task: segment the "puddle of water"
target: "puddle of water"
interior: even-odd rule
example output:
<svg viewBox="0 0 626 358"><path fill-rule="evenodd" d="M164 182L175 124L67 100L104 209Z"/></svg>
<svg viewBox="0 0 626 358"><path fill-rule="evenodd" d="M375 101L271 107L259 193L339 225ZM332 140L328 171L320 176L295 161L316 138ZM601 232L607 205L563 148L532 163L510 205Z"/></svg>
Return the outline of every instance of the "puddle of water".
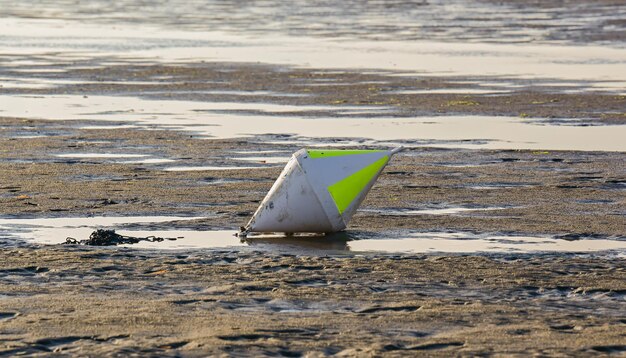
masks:
<svg viewBox="0 0 626 358"><path fill-rule="evenodd" d="M454 168L468 168L479 167L484 165L486 164L481 164L475 163L477 164L463 163L434 163L431 165L438 166Z"/></svg>
<svg viewBox="0 0 626 358"><path fill-rule="evenodd" d="M312 94L302 93L283 93L268 91L259 91L261 90L253 91L227 90L211 90L207 91L193 91L193 93L198 93L218 95L248 96L253 96L276 97L308 97Z"/></svg>
<svg viewBox="0 0 626 358"><path fill-rule="evenodd" d="M160 242L142 242L128 247L154 249L211 249L251 247L255 249L273 251L302 252L332 251L338 253L417 253L522 253L545 252L576 252L580 253L607 252L622 254L626 252L626 240L595 239L564 240L546 236L513 236L497 234L476 234L459 232L407 233L372 234L348 231L327 236L311 234L288 237L280 235L252 235L243 241L234 236L236 230L215 230L211 231L189 230L158 230L116 229L122 224L162 223L172 221L205 219L201 217L181 217L155 216L153 217L98 217L76 218L12 219L0 219L0 231L25 240L45 244L58 244L64 242L67 236L82 239L87 238L95 228L114 228L118 234L141 237L153 236L179 239Z"/></svg>
<svg viewBox="0 0 626 358"><path fill-rule="evenodd" d="M251 182L255 181L254 179L246 178L207 178L202 181L203 184L208 185L219 185L232 183L247 182Z"/></svg>
<svg viewBox="0 0 626 358"><path fill-rule="evenodd" d="M119 230L119 234L138 237L156 236L157 237L182 237L174 241L167 240L162 242L150 242L144 241L131 245L120 245L126 247L131 247L145 249L188 249L209 248L216 249L242 247L247 245L241 242L240 238L235 237L235 230L198 231L188 230L164 231L157 231Z"/></svg>
<svg viewBox="0 0 626 358"><path fill-rule="evenodd" d="M3 65L9 68L14 67L35 66L51 66L55 64L56 63L49 61L45 61L42 57L38 58L36 59L38 60L30 59L15 60Z"/></svg>
<svg viewBox="0 0 626 358"><path fill-rule="evenodd" d="M47 78L35 77L0 77L0 88L23 89L46 89L70 85L88 85L92 84L103 85L109 84L122 85L152 85L156 86L164 84L156 81L93 81L78 79ZM25 69L10 69L14 72L33 73L33 75L48 73L57 73L66 72L66 69L61 69L39 68ZM175 82L167 82L170 84L177 83Z"/></svg>
<svg viewBox="0 0 626 358"><path fill-rule="evenodd" d="M96 82L82 81L78 80L74 81L46 81L42 79L38 78L33 78L28 81L24 81L4 82L0 85L0 88L11 89L51 89L67 85L84 85L95 84L99 85L112 84L121 85L128 84L138 85L141 83L127 83L108 81ZM154 83L155 86L160 84Z"/></svg>
<svg viewBox="0 0 626 358"><path fill-rule="evenodd" d="M16 68L11 70L15 72L30 73L62 73L67 71L65 69L45 68Z"/></svg>
<svg viewBox="0 0 626 358"><path fill-rule="evenodd" d="M457 207L448 207L446 208L420 209L418 210L388 209L384 210L370 209L363 209L360 211L374 213L382 215L399 216L426 215L452 215L482 211L503 210L510 208L504 207L491 207L479 208Z"/></svg>
<svg viewBox="0 0 626 358"><path fill-rule="evenodd" d="M148 158L146 159L133 160L125 161L121 161L118 163L125 164L159 164L176 162L177 161L173 159L161 158Z"/></svg>
<svg viewBox="0 0 626 358"><path fill-rule="evenodd" d="M0 115L30 118L117 121L129 121L143 127L193 131L212 138L235 138L271 134L284 133L311 138L326 138L316 143L320 145L333 144L335 138L366 138L376 141L414 141L416 145L449 148L522 149L550 150L626 151L626 125L604 126L581 126L547 125L540 120L487 116L458 116L403 118L386 117L364 118L306 118L297 116L245 115L229 112L220 112L221 109L252 108L286 112L299 108L303 110L309 107L236 103L209 103L189 101L151 100L131 97L91 96L84 98L80 96L8 96L0 96ZM346 107L328 107L343 110Z"/></svg>
<svg viewBox="0 0 626 358"><path fill-rule="evenodd" d="M485 183L487 184L470 185L465 187L472 189L479 190L497 189L520 188L530 187L534 186L541 185L540 183Z"/></svg>
<svg viewBox="0 0 626 358"><path fill-rule="evenodd" d="M4 81L0 84L0 88L5 89L37 89L52 88L55 87L44 83L32 83L14 82L10 82Z"/></svg>
<svg viewBox="0 0 626 358"><path fill-rule="evenodd" d="M626 92L626 81L607 81L598 83L592 85L593 89L599 90L600 91L617 92L621 95L624 95Z"/></svg>
<svg viewBox="0 0 626 358"><path fill-rule="evenodd" d="M493 94L493 95L510 93L510 91L506 91L490 89L466 88L445 88L441 89L434 89L412 90L407 90L389 91L386 93L401 94Z"/></svg>
<svg viewBox="0 0 626 358"><path fill-rule="evenodd" d="M548 237L494 236L483 238L471 238L463 239L439 237L435 234L415 234L410 237L401 239L358 240L349 242L350 251L365 251L395 253L477 253L481 252L490 253L506 252L515 253L550 252L577 252L584 253L614 250L626 251L626 242L613 240L584 240L570 241L553 239Z"/></svg>
<svg viewBox="0 0 626 358"><path fill-rule="evenodd" d="M66 153L64 154L56 154L55 157L66 158L139 158L148 157L148 155L140 154L116 153Z"/></svg>
<svg viewBox="0 0 626 358"><path fill-rule="evenodd" d="M388 108L379 106L318 106L312 105L304 106L263 103L235 102L207 102L172 100L154 100L120 96L102 96L94 95L86 97L79 95L60 95L16 96L0 96L0 108L4 116L14 114L30 118L55 119L76 119L113 120L117 122L128 120L137 120L142 117L158 116L159 121L149 120L161 124L177 125L178 123L185 124L185 120L180 120L181 114L188 115L198 118L206 116L226 116L233 112L243 112L260 115L265 114L310 112L348 110L352 109L365 110L378 110ZM35 108L23 107L29 105L44 105L50 107L44 108ZM103 127L83 126L86 130ZM120 124L110 128L123 128Z"/></svg>
<svg viewBox="0 0 626 358"><path fill-rule="evenodd" d="M239 154L245 154L243 155L250 154L268 154L285 153L285 151L277 150L260 150L256 151L252 150L243 150L239 151L233 151L230 153Z"/></svg>
<svg viewBox="0 0 626 358"><path fill-rule="evenodd" d="M75 227L98 224L97 225L107 226L123 224L140 223L155 223L182 220L192 220L203 219L206 217L171 216L94 216L90 217L72 217L50 218L37 218L33 219L25 218L0 218L0 225L28 226L35 225L33 226L56 227Z"/></svg>
<svg viewBox="0 0 626 358"><path fill-rule="evenodd" d="M150 156L146 154L113 153L65 153L63 154L57 154L54 156L61 158L86 159L123 159L136 158L138 159L126 160L114 160L115 163L126 164L159 164L177 162L173 159L163 158L150 158Z"/></svg>
<svg viewBox="0 0 626 358"><path fill-rule="evenodd" d="M11 138L18 139L28 139L41 138L50 137L50 135L46 135L40 134L42 135L21 135L11 136Z"/></svg>
<svg viewBox="0 0 626 358"><path fill-rule="evenodd" d="M290 157L264 157L258 156L260 157L248 157L232 158L235 160L253 162L264 163L273 164L282 163L286 163L289 161Z"/></svg>
<svg viewBox="0 0 626 358"><path fill-rule="evenodd" d="M140 126L136 125L92 125L88 126L82 126L78 128L80 129L93 130L99 130L118 129L125 129L136 128L140 128Z"/></svg>
<svg viewBox="0 0 626 358"><path fill-rule="evenodd" d="M269 168L267 167L262 167L240 166L180 166L178 167L170 167L162 169L168 171L207 171L236 170L253 170L261 168Z"/></svg>
<svg viewBox="0 0 626 358"><path fill-rule="evenodd" d="M0 232L10 233L27 240L45 244L57 244L65 241L65 237L87 238L95 229L105 227L113 227L126 224L145 223L157 223L184 220L188 220L203 219L204 217L149 216L141 217L112 217L96 216L98 217L50 218L24 219L0 218Z"/></svg>

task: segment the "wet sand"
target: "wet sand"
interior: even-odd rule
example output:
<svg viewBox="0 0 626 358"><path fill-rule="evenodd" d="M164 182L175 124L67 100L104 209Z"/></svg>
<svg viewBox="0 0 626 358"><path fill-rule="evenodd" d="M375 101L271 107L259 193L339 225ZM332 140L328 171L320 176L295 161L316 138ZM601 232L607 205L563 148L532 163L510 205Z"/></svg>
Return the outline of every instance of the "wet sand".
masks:
<svg viewBox="0 0 626 358"><path fill-rule="evenodd" d="M625 112L626 96L620 90L620 82L615 83L616 88L594 88L586 81L567 81L555 79L529 79L499 76L467 77L407 74L399 71L376 71L372 74L367 71L300 69L288 66L275 66L241 63L208 63L202 62L172 65L160 64L132 65L104 65L105 60L79 61L51 66L33 65L27 75L36 84L49 84L39 89L37 85L12 87L10 83L0 88L0 93L8 95L105 95L137 97L146 99L209 102L267 103L290 106L334 106L296 110L262 109L223 109L224 113L255 115L266 113L284 117L296 115L308 118L339 117L375 117L380 116L399 117L466 115L511 116L521 119L538 118L548 123L564 123L577 125L626 124ZM24 78L23 67L17 68L5 68L0 74L9 78ZM352 114L347 109L356 112L355 106L378 107ZM21 56L5 56L17 60ZM47 72L52 68L61 72ZM10 100L4 105L10 108Z"/></svg>
<svg viewBox="0 0 626 358"><path fill-rule="evenodd" d="M626 318L623 311L626 276L624 261L562 256L498 257L375 256L371 257L320 257L216 251L199 251L178 253L144 252L131 249L98 249L62 247L31 247L1 250L0 311L1 354L9 356L20 354L110 355L145 354L164 356L247 355L312 356L399 355L580 355L621 353L625 352Z"/></svg>
<svg viewBox="0 0 626 358"><path fill-rule="evenodd" d="M299 148L298 144L273 144L266 138L231 140L209 140L171 131L120 129L79 129L90 124L74 121L39 121L6 118L1 135L9 137L18 130L21 134L56 133L50 136L27 138L13 138L0 143L0 176L3 192L0 199L4 215L52 216L107 215L172 215L205 216L211 219L196 223L198 228L235 228L246 223L283 167L281 163L263 163L262 157L251 161L234 160L247 154L234 153L240 151L258 151L260 156L275 157L276 153L262 154L263 151L276 151L286 158ZM624 157L620 152L517 151L411 148L394 158L363 204L363 209L351 223L351 229L384 231L393 229L478 231L531 234L570 234L584 236L625 236L626 226L623 215L626 209ZM175 159L174 163L133 163L144 158L74 158L58 157L62 153L125 153L138 151L150 157ZM488 209L456 215L395 215L386 211L440 209L447 208ZM169 171L164 169L183 166L242 167L250 169Z"/></svg>

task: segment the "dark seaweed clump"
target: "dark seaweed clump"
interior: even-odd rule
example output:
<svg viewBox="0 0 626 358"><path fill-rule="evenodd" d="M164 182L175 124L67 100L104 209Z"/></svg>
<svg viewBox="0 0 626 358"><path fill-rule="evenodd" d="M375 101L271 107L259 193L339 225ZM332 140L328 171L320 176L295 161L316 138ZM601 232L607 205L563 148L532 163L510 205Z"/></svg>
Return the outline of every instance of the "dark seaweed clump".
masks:
<svg viewBox="0 0 626 358"><path fill-rule="evenodd" d="M153 236L143 237L137 237L121 235L115 232L115 230L99 229L91 233L88 239L80 240L70 237L66 238L66 241L62 244L71 245L107 246L111 246L127 244L135 244L142 241L155 242L161 242L165 240L175 240L178 238L165 238Z"/></svg>

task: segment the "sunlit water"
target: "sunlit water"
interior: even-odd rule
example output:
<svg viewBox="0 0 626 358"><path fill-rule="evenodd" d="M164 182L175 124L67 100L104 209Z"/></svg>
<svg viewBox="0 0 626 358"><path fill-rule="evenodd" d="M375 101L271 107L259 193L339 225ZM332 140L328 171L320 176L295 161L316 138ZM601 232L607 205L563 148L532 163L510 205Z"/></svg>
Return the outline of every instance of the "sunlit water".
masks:
<svg viewBox="0 0 626 358"><path fill-rule="evenodd" d="M0 233L34 243L45 244L61 244L69 237L85 240L97 228L115 229L118 234L139 237L153 236L173 239L160 242L142 242L132 245L121 245L141 249L187 250L192 249L229 249L236 250L245 249L266 250L295 253L300 253L324 251L328 253L345 254L413 254L456 253L534 253L557 252L584 253L604 253L612 255L624 255L626 251L626 241L618 239L602 239L594 238L575 240L564 240L546 235L530 236L495 234L486 233L480 234L464 232L393 232L385 233L343 232L327 236L319 235L304 235L289 237L276 234L253 234L243 240L235 236L236 230L167 230L168 223L206 219L201 217L178 217L157 216L153 217L94 217L72 218L20 219L0 218ZM158 226L154 229L124 228L131 224L135 226ZM437 215L442 213L431 213Z"/></svg>
<svg viewBox="0 0 626 358"><path fill-rule="evenodd" d="M365 208L360 210L363 212L367 212L379 215L405 216L420 215L457 215L470 214L483 211L489 211L510 209L506 207L445 207L443 208L419 209L384 209L380 210L374 209L369 209Z"/></svg>
<svg viewBox="0 0 626 358"><path fill-rule="evenodd" d="M232 138L281 133L290 134L297 138L307 137L315 139L313 144L319 145L332 144L334 138L370 138L369 145L388 145L397 142L407 142L412 145L452 148L579 150L626 151L626 126L580 126L548 125L538 119L496 116L455 116L400 118L391 117L359 118L305 117L306 111L328 111L336 115L360 107L309 106L298 106L262 103L204 102L177 100L159 100L129 97L101 96L54 95L50 96L0 96L0 116L8 116L43 119L49 118L75 120L132 121L139 127L150 128L157 126L166 129L190 131L212 138ZM370 112L385 111L384 106L361 108ZM237 109L253 111L256 115L228 111ZM284 116L280 114L285 112L304 114ZM117 126L100 126L100 130Z"/></svg>
<svg viewBox="0 0 626 358"><path fill-rule="evenodd" d="M620 92L626 79L626 48L616 46L557 44L517 44L482 42L459 42L453 37L442 43L429 40L400 41L396 40L364 40L356 38L326 38L303 36L295 37L282 33L260 36L242 29L232 32L200 31L186 31L159 26L133 24L98 25L74 20L65 20L0 18L0 49L4 53L31 57L34 65L49 65L52 58L71 67L71 62L79 60L99 60L99 65L138 63L182 63L196 61L252 62L324 69L370 69L403 71L407 74L427 74L447 76L503 76L525 79L553 79L559 81L585 81L600 88L613 87ZM105 58L120 58L119 62L104 61ZM49 80L43 85L55 84Z"/></svg>
<svg viewBox="0 0 626 358"><path fill-rule="evenodd" d="M617 20L626 17L626 10L617 2L602 1L551 3L547 6L529 6L525 3L460 0L398 0L380 1L348 0L337 2L298 0L291 1L267 0L248 2L232 1L171 1L159 0L147 2L120 0L113 5L105 0L78 2L70 0L38 0L23 2L4 0L0 2L4 16L32 18L35 13L39 17L108 25L123 24L154 25L191 31L217 30L227 32L243 32L260 36L278 32L295 36L358 38L376 40L397 39L407 41L423 39L433 39L440 41L455 39L471 42L482 41L509 43L549 42L607 41L608 36L596 36L620 29Z"/></svg>

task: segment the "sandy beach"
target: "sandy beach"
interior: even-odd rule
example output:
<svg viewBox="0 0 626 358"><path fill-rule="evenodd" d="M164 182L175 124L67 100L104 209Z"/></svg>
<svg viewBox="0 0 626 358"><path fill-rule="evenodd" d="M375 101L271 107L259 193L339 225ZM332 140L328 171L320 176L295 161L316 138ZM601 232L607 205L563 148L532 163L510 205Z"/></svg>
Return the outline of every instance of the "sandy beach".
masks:
<svg viewBox="0 0 626 358"><path fill-rule="evenodd" d="M626 51L623 46L624 10L619 1L582 2L452 1L370 3L356 0L330 8L316 1L287 6L279 0L240 6L233 2L141 5L95 1L90 6L60 1L29 5L0 2L0 91L0 356L304 356L577 356L626 355ZM233 235L246 224L292 154L301 148L384 149L405 146L385 169L345 232L325 237L252 236L245 241ZM85 239L98 227L133 236L159 236L167 240L133 245L97 247L63 244L67 237Z"/></svg>

